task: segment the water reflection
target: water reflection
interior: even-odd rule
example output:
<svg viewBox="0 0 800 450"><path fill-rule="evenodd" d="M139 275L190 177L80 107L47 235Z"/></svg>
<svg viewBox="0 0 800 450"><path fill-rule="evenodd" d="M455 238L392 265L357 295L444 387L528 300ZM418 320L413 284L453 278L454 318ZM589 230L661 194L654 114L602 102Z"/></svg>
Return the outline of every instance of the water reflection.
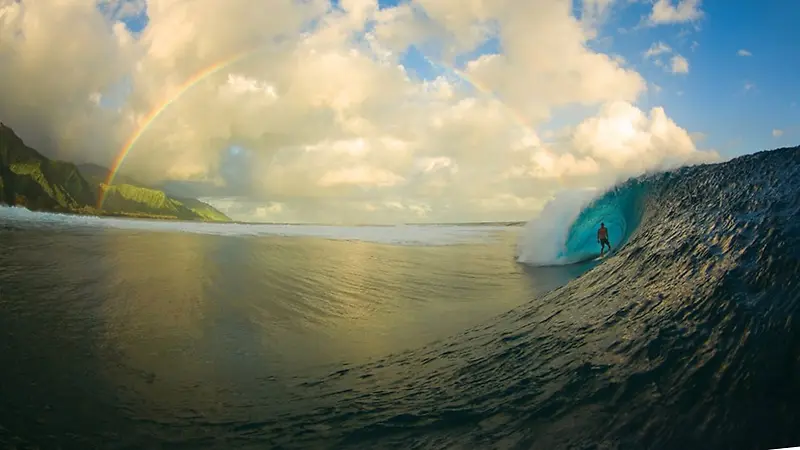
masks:
<svg viewBox="0 0 800 450"><path fill-rule="evenodd" d="M18 366L3 378L7 386L45 385L36 402L7 396L6 412L33 422L48 404L67 405L76 399L86 410L73 416L56 414L66 430L84 429L87 436L102 432L78 424L107 407L107 429L135 428L138 421L158 425L147 432L174 433L173 425L190 426L197 437L212 435L216 422L252 421L252 415L267 417L303 406L296 402L296 379L320 370L350 366L422 346L471 328L534 298L547 280L536 280L513 260L514 234L502 235L500 242L442 247L405 247L312 238L234 237L113 230L71 230L60 233L18 232L4 242L2 264L4 327L16 336L2 342L5 365Z"/></svg>

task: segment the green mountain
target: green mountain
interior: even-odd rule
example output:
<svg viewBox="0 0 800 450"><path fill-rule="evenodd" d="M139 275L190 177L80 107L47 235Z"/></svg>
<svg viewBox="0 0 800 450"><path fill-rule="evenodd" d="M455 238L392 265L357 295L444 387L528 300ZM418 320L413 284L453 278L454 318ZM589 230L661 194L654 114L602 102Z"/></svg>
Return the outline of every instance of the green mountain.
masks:
<svg viewBox="0 0 800 450"><path fill-rule="evenodd" d="M226 222L232 221L232 219L212 206L199 200L193 198L173 197L176 200L180 202L188 209L205 221Z"/></svg>
<svg viewBox="0 0 800 450"><path fill-rule="evenodd" d="M128 184L116 184L108 186L102 184L97 187L105 191L105 197L103 205L104 210L113 213L125 214L130 211L155 217L160 216L166 218L182 220L225 221L232 220L209 205L195 199L179 198L172 197L160 190Z"/></svg>
<svg viewBox="0 0 800 450"><path fill-rule="evenodd" d="M110 211L120 211L135 210L155 214L164 214L171 215L179 219L190 220L221 221L232 221L226 215L207 204L197 199L174 195L170 192L150 186L124 174L116 173L113 186L106 186L105 183L109 170L96 164L83 164L78 167L82 175L94 186L102 187L107 192L103 207Z"/></svg>
<svg viewBox="0 0 800 450"><path fill-rule="evenodd" d="M26 206L28 209L63 212L87 212L95 200L95 189L83 178L75 165L67 162L50 160L26 145L11 129L0 123L0 201L6 204Z"/></svg>
<svg viewBox="0 0 800 450"><path fill-rule="evenodd" d="M0 203L23 206L32 210L85 214L141 217L178 220L231 221L228 217L211 206L196 199L171 196L163 191L146 186L129 177L118 175L113 186L104 185L108 169L92 164L77 165L67 162L51 160L26 145L10 128L0 123ZM100 191L106 192L102 210L96 207Z"/></svg>

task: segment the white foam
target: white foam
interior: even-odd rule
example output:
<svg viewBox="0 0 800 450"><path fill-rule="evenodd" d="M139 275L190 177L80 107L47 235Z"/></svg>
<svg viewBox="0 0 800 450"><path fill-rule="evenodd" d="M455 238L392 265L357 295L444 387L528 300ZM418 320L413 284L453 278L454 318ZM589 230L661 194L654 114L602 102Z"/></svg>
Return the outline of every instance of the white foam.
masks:
<svg viewBox="0 0 800 450"><path fill-rule="evenodd" d="M598 191L594 189L563 190L547 203L537 217L528 222L520 236L517 247L517 261L523 263L536 266L566 264L570 262L558 257L565 246L569 229L580 213L596 196Z"/></svg>
<svg viewBox="0 0 800 450"><path fill-rule="evenodd" d="M13 223L27 228L52 229L91 228L122 229L161 232L178 232L213 235L236 236L259 236L316 237L337 240L348 240L399 245L432 246L487 242L494 239L508 227L500 226L414 225L382 226L289 225L186 222L87 216L34 212L18 207L0 207L0 223Z"/></svg>

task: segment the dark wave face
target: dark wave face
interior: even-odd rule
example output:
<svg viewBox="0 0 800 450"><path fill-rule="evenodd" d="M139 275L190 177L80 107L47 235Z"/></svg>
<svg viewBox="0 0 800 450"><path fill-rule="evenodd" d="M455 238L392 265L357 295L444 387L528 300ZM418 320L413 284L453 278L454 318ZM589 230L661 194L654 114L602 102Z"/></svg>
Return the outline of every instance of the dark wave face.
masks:
<svg viewBox="0 0 800 450"><path fill-rule="evenodd" d="M455 246L450 250L366 245L362 243L309 244L253 237L232 242L230 237L172 238L182 249L161 255L143 249L143 236L109 231L107 244L127 249L119 255L85 250L90 234L58 245L57 250L85 251L83 263L62 267L63 279L41 283L25 294L34 302L53 306L34 315L18 297L1 299L0 359L9 363L0 388L22 413L10 415L8 402L1 404L0 442L13 442L4 429L22 430L45 409L30 441L50 443L49 435L60 436L60 448L194 448L601 449L763 449L800 446L800 147L745 156L722 164L691 167L628 181L567 215L559 250L546 257L563 262L597 250L596 225L604 220L616 252L599 262L551 267L516 264L517 272L499 262L510 247ZM559 277L572 280L471 323L468 330L350 364L329 360L323 366L275 369L280 359L266 355L269 348L298 353L335 349L333 333L295 350L282 327L301 334L341 319L370 317L393 301L383 327L387 333L404 325L447 321L469 307L478 310L527 292L526 282ZM38 355L25 354L23 324L52 323L38 332L60 337ZM302 282L293 298L312 320L298 326L287 303L271 290ZM335 293L359 308L337 313L346 302L317 303ZM72 294L104 291L87 305ZM47 423L60 413L75 417L74 422ZM421 304L430 312L423 322L414 316ZM96 417L90 427L75 424L82 417ZM35 270L23 261L13 261L16 270ZM170 291L178 275L184 278L183 289ZM131 255L151 261L148 273ZM360 331L365 349L376 337ZM0 281L11 285L18 281L0 271ZM260 292L247 288L258 277ZM172 295L149 295L157 288ZM294 269L280 276L277 267Z"/></svg>
<svg viewBox="0 0 800 450"><path fill-rule="evenodd" d="M605 198L613 207L591 206L573 228L573 241L578 250L592 235L582 240L582 224L592 216L619 223L617 240L630 239L618 252L573 281L483 327L470 330L443 343L391 357L372 365L340 370L301 382L296 405L315 403L311 411L298 409L260 427L258 432L296 446L332 443L355 448L659 448L714 448L737 449L772 448L800 445L800 288L800 147L750 155L723 164L693 167L632 181Z"/></svg>

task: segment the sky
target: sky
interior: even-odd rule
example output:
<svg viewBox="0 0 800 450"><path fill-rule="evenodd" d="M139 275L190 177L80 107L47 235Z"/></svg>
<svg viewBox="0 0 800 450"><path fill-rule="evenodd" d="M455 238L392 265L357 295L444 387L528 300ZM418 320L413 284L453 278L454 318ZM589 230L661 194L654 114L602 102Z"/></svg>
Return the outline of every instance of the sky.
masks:
<svg viewBox="0 0 800 450"><path fill-rule="evenodd" d="M800 34L791 26L800 20L800 1L625 0L123 0L0 0L0 118L30 145L55 158L110 166L127 150L120 172L150 184L201 198L237 220L267 222L380 223L529 220L559 192L578 189L603 190L631 176L692 164L724 161L742 154L800 144L800 82L795 61L800 54Z"/></svg>

